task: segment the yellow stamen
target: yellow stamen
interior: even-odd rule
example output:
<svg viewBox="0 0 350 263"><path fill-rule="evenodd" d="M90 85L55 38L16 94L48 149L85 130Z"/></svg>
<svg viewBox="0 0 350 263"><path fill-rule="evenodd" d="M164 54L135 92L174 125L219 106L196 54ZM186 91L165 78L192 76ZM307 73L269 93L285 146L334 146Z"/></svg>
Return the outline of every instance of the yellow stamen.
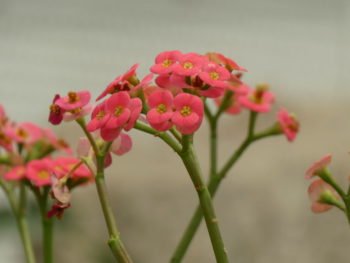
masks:
<svg viewBox="0 0 350 263"><path fill-rule="evenodd" d="M50 175L48 171L44 170L43 170L41 171L36 175L40 178L38 179L47 179Z"/></svg>
<svg viewBox="0 0 350 263"><path fill-rule="evenodd" d="M69 92L68 95L68 103L74 104L75 103L81 100L80 99L80 98L76 92Z"/></svg>
<svg viewBox="0 0 350 263"><path fill-rule="evenodd" d="M114 115L118 117L119 116L123 113L124 107L122 106L118 106L115 108Z"/></svg>
<svg viewBox="0 0 350 263"><path fill-rule="evenodd" d="M50 111L55 114L59 114L60 112L60 107L58 105L54 104L53 104L51 105L50 106Z"/></svg>
<svg viewBox="0 0 350 263"><path fill-rule="evenodd" d="M220 76L217 72L210 72L209 74L211 79L216 80L217 80L221 77Z"/></svg>
<svg viewBox="0 0 350 263"><path fill-rule="evenodd" d="M23 129L22 128L18 128L16 132L19 137L26 138L29 136L28 132L27 132Z"/></svg>
<svg viewBox="0 0 350 263"><path fill-rule="evenodd" d="M190 115L192 113L192 109L188 106L182 106L184 107L180 110L180 114L185 117Z"/></svg>
<svg viewBox="0 0 350 263"><path fill-rule="evenodd" d="M190 62L186 62L183 64L183 68L185 69L189 69L193 68L193 64Z"/></svg>
<svg viewBox="0 0 350 263"><path fill-rule="evenodd" d="M167 110L167 106L164 104L159 104L156 109L158 113L162 114L166 112Z"/></svg>
<svg viewBox="0 0 350 263"><path fill-rule="evenodd" d="M167 59L163 61L162 64L163 67L168 67L172 65L173 64L172 60L168 59Z"/></svg>
<svg viewBox="0 0 350 263"><path fill-rule="evenodd" d="M101 120L105 115L105 113L102 109L101 112L100 110L96 116L97 120Z"/></svg>

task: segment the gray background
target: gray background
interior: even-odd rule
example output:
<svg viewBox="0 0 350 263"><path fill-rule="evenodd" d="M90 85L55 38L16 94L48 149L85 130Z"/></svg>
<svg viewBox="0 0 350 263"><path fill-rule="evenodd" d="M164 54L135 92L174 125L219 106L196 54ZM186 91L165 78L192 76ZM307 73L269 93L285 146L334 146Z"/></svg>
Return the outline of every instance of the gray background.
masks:
<svg viewBox="0 0 350 263"><path fill-rule="evenodd" d="M20 1L0 0L0 103L4 105L9 115L17 121L32 120L41 125L49 126L47 122L48 107L55 93L64 94L68 91L87 89L97 96L111 80L137 62L141 63L139 74L144 77L158 52L166 50L204 53L208 51L220 52L234 59L249 70L244 79L251 85L261 82L269 83L277 99L274 111L259 119L258 127L264 128L274 121L276 110L282 106L296 113L301 121L301 131L295 143L291 144L282 137L267 139L252 145L226 179L215 200L218 217L231 261L243 263L299 262L304 263L349 262L350 232L345 218L338 210L319 215L311 214L306 193L308 182L302 178L310 164L329 152L334 154L333 172L346 187L350 169L348 152L350 125L348 115L350 52L350 2L345 0L245 1L204 0L94 1L88 0L64 1ZM132 130L134 149L128 155L115 159L107 179L122 236L136 263L166 263L197 203L197 198L187 175L178 158L157 139ZM56 224L56 244L57 262L110 262L111 258L105 244L107 235L94 187L92 185L74 192L73 205L65 219ZM220 163L223 163L244 137L248 113L244 113L237 117L225 117L220 124ZM0 228L0 246L1 262L22 262L19 241L13 223L7 228ZM202 225L184 262L213 263L214 259L206 230ZM208 170L207 126L204 124L197 136L196 143L204 172ZM53 129L73 144L82 134L72 122ZM8 210L2 197L0 203L3 210ZM40 236L39 229L34 230L38 243Z"/></svg>

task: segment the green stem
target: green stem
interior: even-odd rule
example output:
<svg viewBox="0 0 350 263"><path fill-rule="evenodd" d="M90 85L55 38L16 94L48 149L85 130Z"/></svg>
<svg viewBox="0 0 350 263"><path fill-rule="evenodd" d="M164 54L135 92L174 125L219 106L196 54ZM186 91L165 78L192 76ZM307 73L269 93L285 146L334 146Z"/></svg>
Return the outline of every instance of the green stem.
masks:
<svg viewBox="0 0 350 263"><path fill-rule="evenodd" d="M29 229L27 220L25 216L25 190L24 185L21 184L20 193L20 199L22 199L17 205L17 203L12 191L5 185L5 184L0 177L0 185L3 189L9 201L12 211L15 216L18 230L20 234L26 260L27 263L35 263L36 261Z"/></svg>
<svg viewBox="0 0 350 263"><path fill-rule="evenodd" d="M48 208L47 206L50 187L44 187L43 190L43 194L37 193L36 197L38 201L41 214L42 228L42 237L43 257L43 262L46 263L52 263L53 261L53 232L54 222L53 218L48 218L47 214Z"/></svg>
<svg viewBox="0 0 350 263"><path fill-rule="evenodd" d="M100 152L99 151L96 143L93 137L90 132L86 129L86 125L85 120L83 117L76 120L76 121L80 126L87 137L96 155Z"/></svg>
<svg viewBox="0 0 350 263"><path fill-rule="evenodd" d="M251 112L248 126L248 130L246 138L235 152L231 156L228 160L223 167L215 176L210 176L210 179L208 183L208 189L210 194L213 199L221 182L227 173L238 160L251 143L260 139L274 135L280 134L280 132L275 130L275 126L260 133L254 135L255 124L257 116L254 112ZM171 259L171 263L177 263L181 262L194 236L198 229L202 219L203 215L200 206L198 206L189 223ZM212 120L212 115L207 115L210 123ZM212 169L210 174L212 175Z"/></svg>
<svg viewBox="0 0 350 263"><path fill-rule="evenodd" d="M104 178L104 169L105 155L97 155L97 173L95 177L95 182L100 202L109 234L108 244L114 256L118 262L123 263L131 263L132 261L121 239L112 210L107 192L106 186Z"/></svg>
<svg viewBox="0 0 350 263"><path fill-rule="evenodd" d="M166 143L176 152L179 154L181 152L181 148L177 142L173 140L173 139L169 134L165 132L161 132L157 131L150 127L146 125L139 122L136 122L135 126L134 127L135 129L151 134L160 138Z"/></svg>
<svg viewBox="0 0 350 263"><path fill-rule="evenodd" d="M194 152L192 140L192 135L183 135L183 149L180 155L183 162L188 172L196 190L199 198L200 204L206 223L209 234L215 255L217 262L221 263L225 263L229 262L220 231L217 218L215 213L210 194L207 187L202 180L200 171L197 159Z"/></svg>

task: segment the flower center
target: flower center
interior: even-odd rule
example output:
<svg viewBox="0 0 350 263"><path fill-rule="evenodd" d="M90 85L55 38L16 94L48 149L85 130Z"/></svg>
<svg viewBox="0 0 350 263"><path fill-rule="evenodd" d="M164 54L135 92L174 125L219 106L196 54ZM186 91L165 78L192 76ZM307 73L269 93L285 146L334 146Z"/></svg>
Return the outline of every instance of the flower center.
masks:
<svg viewBox="0 0 350 263"><path fill-rule="evenodd" d="M118 117L123 113L124 107L122 106L118 106L115 108L114 115Z"/></svg>
<svg viewBox="0 0 350 263"><path fill-rule="evenodd" d="M76 92L69 92L68 95L68 103L74 104L75 103L81 100L80 99L80 98Z"/></svg>
<svg viewBox="0 0 350 263"><path fill-rule="evenodd" d="M220 75L216 72L210 72L209 74L210 78L214 80L218 80L220 77Z"/></svg>
<svg viewBox="0 0 350 263"><path fill-rule="evenodd" d="M164 104L159 104L156 109L158 113L162 114L166 112L167 110L167 106Z"/></svg>
<svg viewBox="0 0 350 263"><path fill-rule="evenodd" d="M172 60L168 59L166 59L162 62L162 66L164 67L168 67L172 65L173 64Z"/></svg>
<svg viewBox="0 0 350 263"><path fill-rule="evenodd" d="M49 176L49 172L45 170L41 170L43 171L38 172L38 174L37 174L39 179L47 179Z"/></svg>
<svg viewBox="0 0 350 263"><path fill-rule="evenodd" d="M22 128L18 128L16 133L17 133L18 136L23 138L27 138L29 136L28 132L27 132L23 129Z"/></svg>
<svg viewBox="0 0 350 263"><path fill-rule="evenodd" d="M16 176L20 177L21 176L25 173L25 169L22 167L20 168L16 171Z"/></svg>
<svg viewBox="0 0 350 263"><path fill-rule="evenodd" d="M190 62L186 62L183 64L183 68L185 69L189 69L193 68L193 64Z"/></svg>
<svg viewBox="0 0 350 263"><path fill-rule="evenodd" d="M96 116L97 120L101 120L105 115L105 113L102 109L101 112L100 110Z"/></svg>
<svg viewBox="0 0 350 263"><path fill-rule="evenodd" d="M55 114L60 114L61 108L56 104L52 104L50 107L50 112L54 113Z"/></svg>
<svg viewBox="0 0 350 263"><path fill-rule="evenodd" d="M185 117L189 116L192 112L192 109L188 106L183 106L181 110L180 109L180 114Z"/></svg>
<svg viewBox="0 0 350 263"><path fill-rule="evenodd" d="M82 111L82 107L79 107L75 109L68 111L71 112L73 114L78 114Z"/></svg>
<svg viewBox="0 0 350 263"><path fill-rule="evenodd" d="M293 122L288 124L287 127L288 129L294 132L298 132L299 130L299 122L293 119L295 118L291 117L293 120Z"/></svg>
<svg viewBox="0 0 350 263"><path fill-rule="evenodd" d="M68 143L62 139L58 139L57 143L60 147L67 148L69 147Z"/></svg>

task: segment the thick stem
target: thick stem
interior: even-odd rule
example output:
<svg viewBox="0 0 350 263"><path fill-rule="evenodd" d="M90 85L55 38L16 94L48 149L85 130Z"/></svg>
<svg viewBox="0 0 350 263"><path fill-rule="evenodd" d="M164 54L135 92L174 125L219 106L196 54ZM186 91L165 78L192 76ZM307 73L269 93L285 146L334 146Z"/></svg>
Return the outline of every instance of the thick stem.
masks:
<svg viewBox="0 0 350 263"><path fill-rule="evenodd" d="M126 250L125 246L120 238L120 234L118 230L114 216L112 210L107 192L106 186L104 178L104 167L105 155L97 155L97 173L95 177L95 182L100 202L109 234L108 244L114 256L119 263L132 263L132 261Z"/></svg>
<svg viewBox="0 0 350 263"><path fill-rule="evenodd" d="M207 227L213 248L216 259L218 263L225 263L229 262L226 251L220 231L217 218L215 213L210 194L207 187L202 180L198 162L193 149L192 136L188 135L183 136L184 140L183 145L183 150L180 155L193 183L198 195L200 203L201 208L204 215Z"/></svg>
<svg viewBox="0 0 350 263"><path fill-rule="evenodd" d="M213 199L221 182L227 173L238 160L251 143L257 140L274 135L281 134L273 127L255 135L254 134L255 124L257 116L254 112L251 112L248 127L247 137L246 138L235 152L231 156L220 171L214 176L212 175L213 170L211 168L211 174L210 179L208 183L208 189L210 194ZM198 229L202 219L203 215L200 206L198 206L177 247L171 259L171 263L177 263L181 262L194 236ZM213 117L207 109L208 113L206 115L210 124L213 120Z"/></svg>
<svg viewBox="0 0 350 263"><path fill-rule="evenodd" d="M25 216L25 190L24 185L21 184L20 195L20 201L18 205L12 191L5 185L0 177L0 185L3 189L9 201L12 211L15 216L18 230L20 234L26 260L27 263L35 263L36 261L29 229L27 220Z"/></svg>
<svg viewBox="0 0 350 263"><path fill-rule="evenodd" d="M46 263L51 263L54 261L53 258L53 232L54 222L53 218L49 218L47 215L47 210L48 212L47 205L48 197L50 189L49 187L45 187L44 189L43 187L43 192L41 195L37 195L37 197L39 204L41 214L42 228L42 236L43 258L43 262Z"/></svg>

